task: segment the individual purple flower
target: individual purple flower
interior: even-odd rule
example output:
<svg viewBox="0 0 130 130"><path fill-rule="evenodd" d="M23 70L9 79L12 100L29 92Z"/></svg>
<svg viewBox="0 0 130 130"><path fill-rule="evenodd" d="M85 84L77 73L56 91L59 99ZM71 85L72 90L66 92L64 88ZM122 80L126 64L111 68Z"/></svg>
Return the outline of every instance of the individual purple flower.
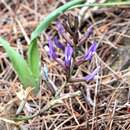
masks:
<svg viewBox="0 0 130 130"><path fill-rule="evenodd" d="M85 80L88 81L93 80L98 72L99 72L100 66L98 66L92 73L84 77Z"/></svg>
<svg viewBox="0 0 130 130"><path fill-rule="evenodd" d="M54 37L54 42L56 46L64 51L65 47L61 44L63 43L59 43L61 42L59 41L57 36Z"/></svg>
<svg viewBox="0 0 130 130"><path fill-rule="evenodd" d="M53 42L50 38L50 36L48 39L49 51L50 58L55 59L57 58L57 55L55 49L53 45Z"/></svg>
<svg viewBox="0 0 130 130"><path fill-rule="evenodd" d="M67 43L67 46L65 48L65 65L68 69L71 65L71 61L73 52L73 49L69 43Z"/></svg>
<svg viewBox="0 0 130 130"><path fill-rule="evenodd" d="M65 30L63 26L60 21L57 21L56 25L58 30L58 32L61 36L65 31Z"/></svg>
<svg viewBox="0 0 130 130"><path fill-rule="evenodd" d="M92 44L84 56L84 59L87 60L91 60L92 58L92 57L96 51L96 50L98 46L96 42L93 42Z"/></svg>

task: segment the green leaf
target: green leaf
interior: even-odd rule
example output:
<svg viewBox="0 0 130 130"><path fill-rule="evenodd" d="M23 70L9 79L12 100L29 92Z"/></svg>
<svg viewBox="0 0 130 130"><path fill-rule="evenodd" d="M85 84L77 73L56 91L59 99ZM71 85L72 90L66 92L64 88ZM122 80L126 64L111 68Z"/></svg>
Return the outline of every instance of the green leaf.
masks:
<svg viewBox="0 0 130 130"><path fill-rule="evenodd" d="M34 77L35 77L35 79L37 82L37 89L36 87L37 90L35 91L38 91L39 87L40 71L40 64L41 66L40 54L37 43L36 38L35 41L34 39L30 45L29 44L28 55L28 62L29 68L30 68L32 72Z"/></svg>
<svg viewBox="0 0 130 130"><path fill-rule="evenodd" d="M12 64L15 71L18 75L18 76L24 87L24 88L29 87L29 86L34 87L36 86L36 82L34 77L28 65L22 56L12 48L8 42L1 37L0 38L0 45L2 45L2 46L5 50Z"/></svg>
<svg viewBox="0 0 130 130"><path fill-rule="evenodd" d="M123 1L125 2L121 1L123 2L117 1L119 2L115 1L117 2L110 2L102 3L98 3L86 4L88 3L80 4L76 5L69 8L66 10L69 10L80 7L86 7L84 6L91 7L96 7L94 6L102 7L106 7L119 6L126 6L130 5L130 1L128 0Z"/></svg>

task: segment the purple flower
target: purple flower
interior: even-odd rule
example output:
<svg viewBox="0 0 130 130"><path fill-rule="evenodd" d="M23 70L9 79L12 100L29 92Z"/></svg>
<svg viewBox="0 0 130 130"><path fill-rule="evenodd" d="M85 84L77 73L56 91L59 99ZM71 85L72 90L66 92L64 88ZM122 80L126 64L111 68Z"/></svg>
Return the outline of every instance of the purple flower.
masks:
<svg viewBox="0 0 130 130"><path fill-rule="evenodd" d="M96 43L97 42L93 42L92 44L84 56L84 59L87 60L91 60L92 58L92 57L96 51L97 47L98 47Z"/></svg>
<svg viewBox="0 0 130 130"><path fill-rule="evenodd" d="M63 26L60 21L57 21L56 25L58 30L59 35L62 35L65 31L64 27Z"/></svg>
<svg viewBox="0 0 130 130"><path fill-rule="evenodd" d="M57 55L55 49L53 45L53 42L50 38L49 36L48 40L49 48L49 52L50 58L55 59L57 58Z"/></svg>
<svg viewBox="0 0 130 130"><path fill-rule="evenodd" d="M92 73L84 77L85 80L88 81L93 80L96 75L99 71L100 67L98 66Z"/></svg>
<svg viewBox="0 0 130 130"><path fill-rule="evenodd" d="M57 36L54 37L54 42L56 46L64 51L65 47L59 42L61 41L59 41Z"/></svg>
<svg viewBox="0 0 130 130"><path fill-rule="evenodd" d="M67 46L65 48L65 65L68 69L71 65L71 61L73 52L73 49L69 43L67 43Z"/></svg>

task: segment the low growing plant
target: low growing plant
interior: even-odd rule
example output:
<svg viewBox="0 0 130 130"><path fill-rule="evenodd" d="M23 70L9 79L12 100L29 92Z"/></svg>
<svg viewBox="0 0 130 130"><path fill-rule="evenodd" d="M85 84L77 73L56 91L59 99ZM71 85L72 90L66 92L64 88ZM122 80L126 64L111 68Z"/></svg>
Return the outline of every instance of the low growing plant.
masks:
<svg viewBox="0 0 130 130"><path fill-rule="evenodd" d="M38 93L40 86L39 86L41 66L40 65L40 53L38 49L37 40L37 39L42 32L46 30L46 29L52 21L53 21L61 14L67 10L69 10L73 8L87 6L111 6L115 5L114 6L119 4L122 5L130 4L130 2L121 2L97 4L98 3L92 4L85 4L85 0L73 0L58 8L53 12L46 17L45 20L41 21L38 25L36 29L32 32L31 36L31 40L30 44L28 48L27 56L27 60L26 60L17 52L16 52L4 38L0 37L0 44L5 50L11 62L13 67L19 78L25 89L26 88L29 86L33 87L36 93L37 91ZM71 61L73 55L73 61L76 57L76 46L68 42L65 47L59 44L58 45L57 38L55 38L55 42L60 49L64 49L65 56L65 60L63 65L56 56L53 46L51 44L51 39L49 40L50 56L53 59L60 63L63 67L69 71L69 74L67 78L69 79L71 72L71 65L73 69L73 66ZM92 59L91 58L97 47L98 46L94 43L93 43L88 52L76 63L74 64L80 64L86 60ZM88 79L88 77L85 78L90 80L91 75ZM80 41L82 43L77 43L79 44L78 46L83 43ZM96 69L95 71L91 74L95 74Z"/></svg>
<svg viewBox="0 0 130 130"><path fill-rule="evenodd" d="M0 44L5 50L12 64L12 65L20 80L23 85L24 88L31 87L33 87L35 92L37 93L39 91L40 85L39 87L40 75L40 53L38 49L37 40L37 39L41 33L42 32L46 29L51 22L56 19L56 17L60 15L60 14L64 12L69 8L84 2L84 0L74 0L70 2L69 2L61 7L60 7L57 9L47 17L44 21L40 22L36 29L32 33L31 38L31 42L28 48L27 56L27 60L26 60L17 52L10 46L10 42L9 44L4 38L0 37Z"/></svg>

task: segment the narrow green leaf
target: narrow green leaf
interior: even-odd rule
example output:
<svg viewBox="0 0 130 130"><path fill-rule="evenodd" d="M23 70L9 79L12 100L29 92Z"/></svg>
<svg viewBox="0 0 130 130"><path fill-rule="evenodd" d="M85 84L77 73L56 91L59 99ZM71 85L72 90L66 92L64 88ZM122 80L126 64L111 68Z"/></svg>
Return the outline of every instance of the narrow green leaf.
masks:
<svg viewBox="0 0 130 130"><path fill-rule="evenodd" d="M18 75L19 78L25 88L29 86L34 87L35 87L36 83L36 82L28 65L22 56L17 52L13 49L7 41L0 37L0 45L2 45L2 46L5 50L12 64L15 71Z"/></svg>
<svg viewBox="0 0 130 130"><path fill-rule="evenodd" d="M119 2L121 1L115 2L110 2L102 3L98 3L86 4L88 3L80 4L76 5L69 8L66 10L69 10L80 7L86 7L84 6L91 7L96 7L94 6L102 7L106 7L119 6L126 6L130 5L130 1L128 0L129 1Z"/></svg>

